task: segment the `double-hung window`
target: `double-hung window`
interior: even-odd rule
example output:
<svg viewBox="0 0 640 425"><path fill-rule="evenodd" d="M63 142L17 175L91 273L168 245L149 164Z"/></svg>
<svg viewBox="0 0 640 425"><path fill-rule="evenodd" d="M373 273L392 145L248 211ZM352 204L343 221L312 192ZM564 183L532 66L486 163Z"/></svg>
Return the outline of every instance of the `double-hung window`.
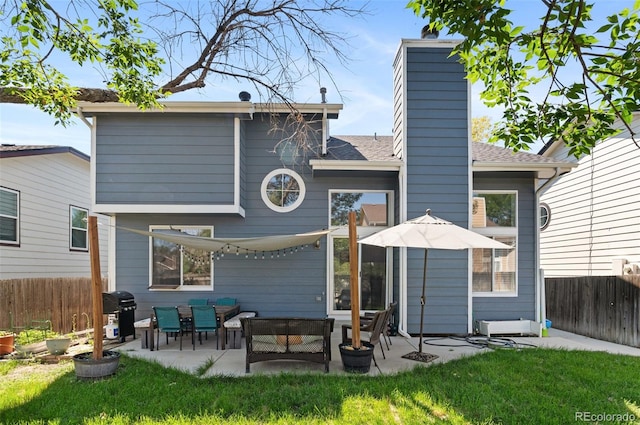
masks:
<svg viewBox="0 0 640 425"><path fill-rule="evenodd" d="M19 218L20 204L20 192L10 189L2 187L0 190L0 244L7 245L19 245L20 241L20 222Z"/></svg>
<svg viewBox="0 0 640 425"><path fill-rule="evenodd" d="M70 250L77 251L88 251L88 210L70 205L70 218L69 222L70 226L69 230Z"/></svg>
<svg viewBox="0 0 640 425"><path fill-rule="evenodd" d="M213 266L210 252L183 246L157 238L150 238L150 274L151 278L150 289L180 290L213 290ZM213 233L213 226L150 226L150 232L173 233L180 232L187 235L212 238Z"/></svg>
<svg viewBox="0 0 640 425"><path fill-rule="evenodd" d="M510 246L510 249L473 249L473 289L474 295L517 295L517 236L518 232L517 219L517 191L484 191L474 193L472 208L472 227L474 231Z"/></svg>

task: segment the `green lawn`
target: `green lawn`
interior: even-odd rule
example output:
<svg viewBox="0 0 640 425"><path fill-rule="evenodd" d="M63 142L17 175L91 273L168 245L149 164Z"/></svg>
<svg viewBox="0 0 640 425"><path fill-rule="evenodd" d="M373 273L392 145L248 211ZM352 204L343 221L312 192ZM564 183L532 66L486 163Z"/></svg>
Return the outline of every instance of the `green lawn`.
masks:
<svg viewBox="0 0 640 425"><path fill-rule="evenodd" d="M412 371L390 376L373 377L357 375L340 376L320 374L202 378L123 355L117 375L107 380L90 382L76 380L72 363L53 366L0 362L0 423L7 424L334 424L417 424L443 423L466 424L563 424L587 422L610 423L640 423L640 358L602 353L531 348L520 351L499 350L428 367L419 365Z"/></svg>

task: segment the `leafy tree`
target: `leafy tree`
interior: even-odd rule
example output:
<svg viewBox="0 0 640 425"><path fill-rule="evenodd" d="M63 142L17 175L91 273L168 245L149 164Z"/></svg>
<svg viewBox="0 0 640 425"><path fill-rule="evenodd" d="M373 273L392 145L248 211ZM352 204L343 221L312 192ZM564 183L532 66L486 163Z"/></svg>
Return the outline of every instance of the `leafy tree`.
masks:
<svg viewBox="0 0 640 425"><path fill-rule="evenodd" d="M362 193L356 193L345 192L341 193L333 193L331 197L331 226L345 226L348 222L348 215L350 211L356 211L357 221L359 223L361 211L355 209L356 205L363 195Z"/></svg>
<svg viewBox="0 0 640 425"><path fill-rule="evenodd" d="M571 153L577 157L590 151L597 141L615 134L614 123L619 118L631 133L634 143L638 144L630 127L633 111L637 109L640 101L640 68L638 64L640 47L638 10L640 2L636 0L632 9L626 8L607 17L604 22L594 23L594 10L606 2L578 0L540 0L538 9L530 13L540 13L539 27L526 29L522 23L512 21L512 11L505 0L411 0L407 6L428 20L432 29L442 30L446 27L450 33L463 36L463 41L454 49L465 65L472 83L483 83L481 98L487 106L504 107L503 119L495 126L490 142L503 141L506 146L515 150L528 150L536 140L548 141L562 139L568 146ZM540 101L533 99L531 91L544 86L544 95ZM595 30L588 29L587 25L595 26Z"/></svg>
<svg viewBox="0 0 640 425"><path fill-rule="evenodd" d="M325 23L334 16L356 16L364 12L358 8L352 8L346 0L307 1L291 0L226 0L206 2L155 1L138 4L135 0L72 0L56 3L45 0L0 0L0 102L31 104L54 116L63 124L68 123L77 101L103 102L114 101L137 104L140 108L160 107L158 100L170 94L204 87L215 79L241 79L251 82L266 102L276 100L288 104L292 110L292 122L301 122L291 101L296 84L308 75L331 78L324 61L326 55L332 55L345 62L346 39L339 33L331 31ZM81 67L91 65L101 72L106 88L76 87L62 70L55 67L51 61L66 57Z"/></svg>
<svg viewBox="0 0 640 425"><path fill-rule="evenodd" d="M486 142L489 138L491 134L491 129L492 125L491 120L488 116L482 116L478 117L472 117L472 133L471 137L473 142Z"/></svg>

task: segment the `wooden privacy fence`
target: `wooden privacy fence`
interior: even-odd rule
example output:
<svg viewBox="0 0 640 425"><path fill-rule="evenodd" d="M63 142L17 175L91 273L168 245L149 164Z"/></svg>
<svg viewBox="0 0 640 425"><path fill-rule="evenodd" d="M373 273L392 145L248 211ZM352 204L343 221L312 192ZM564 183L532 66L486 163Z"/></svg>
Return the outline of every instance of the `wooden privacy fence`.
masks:
<svg viewBox="0 0 640 425"><path fill-rule="evenodd" d="M50 325L53 330L64 334L74 330L79 331L92 327L91 321L92 313L91 278L63 278L37 278L4 280L0 281L0 329L7 330L13 329L17 332L24 329L46 326ZM103 291L107 289L107 280L103 279L102 283Z"/></svg>
<svg viewBox="0 0 640 425"><path fill-rule="evenodd" d="M607 276L556 278L545 278L547 318L552 321L552 327L598 339L636 347L640 347L640 276L633 275L629 276Z"/></svg>

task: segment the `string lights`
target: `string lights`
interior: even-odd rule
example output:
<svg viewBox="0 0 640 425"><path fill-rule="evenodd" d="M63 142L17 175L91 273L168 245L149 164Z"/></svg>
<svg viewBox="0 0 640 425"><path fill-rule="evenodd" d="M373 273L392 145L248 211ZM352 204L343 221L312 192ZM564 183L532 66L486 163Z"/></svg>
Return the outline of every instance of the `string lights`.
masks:
<svg viewBox="0 0 640 425"><path fill-rule="evenodd" d="M285 258L288 252L290 255L302 250L310 245L301 245L288 248L289 250L287 253L287 248L268 251L253 250L227 244L227 245L218 250L210 252L207 256L194 254L183 245L178 245L180 251L183 255L186 258L197 265L204 265L209 261L217 260L218 261L224 258L225 254L231 252L232 249L235 249L235 256L239 256L242 252L247 259L251 254L256 260L259 256L263 261L268 252L271 258L280 258L280 255Z"/></svg>
<svg viewBox="0 0 640 425"><path fill-rule="evenodd" d="M242 247L233 247L229 245L222 248L216 251L212 251L208 256L196 255L188 250L184 245L179 245L179 249L183 256L198 265L203 264L210 260L220 260L224 258L226 252L230 252L232 248L235 248L236 256L239 256L241 252L245 254L245 258L249 258L249 255L253 255L254 259L258 259L259 257L264 260L269 252L271 258L280 258L282 253L282 257L286 257L287 253L292 254L302 250L309 245L302 245L289 248L288 253L287 248L269 251L262 251L240 248Z"/></svg>

